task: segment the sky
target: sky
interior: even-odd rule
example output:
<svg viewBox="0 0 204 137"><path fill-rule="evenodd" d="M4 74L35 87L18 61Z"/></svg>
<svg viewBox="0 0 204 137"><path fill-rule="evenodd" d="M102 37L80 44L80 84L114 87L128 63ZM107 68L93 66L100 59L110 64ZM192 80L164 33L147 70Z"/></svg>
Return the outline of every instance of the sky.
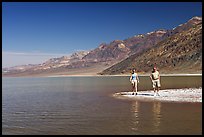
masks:
<svg viewBox="0 0 204 137"><path fill-rule="evenodd" d="M85 50L92 50L98 47L102 43L106 43L108 44L114 40L123 40L139 34L143 34L160 29L172 29L177 26L186 22L194 16L202 16L202 2L2 2L2 67L10 67L18 65L33 64L37 64L42 63L51 58L66 56L78 51Z"/></svg>

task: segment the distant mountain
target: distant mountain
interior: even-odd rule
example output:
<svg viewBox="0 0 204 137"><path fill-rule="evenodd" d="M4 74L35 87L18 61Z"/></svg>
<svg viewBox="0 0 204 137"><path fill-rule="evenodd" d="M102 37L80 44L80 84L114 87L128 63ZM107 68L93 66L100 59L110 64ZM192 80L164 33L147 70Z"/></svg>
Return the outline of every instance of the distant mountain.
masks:
<svg viewBox="0 0 204 137"><path fill-rule="evenodd" d="M164 30L159 30L157 31L148 33L144 35L139 35L123 40L115 40L113 41L109 44L102 43L99 47L91 51L85 56L82 58L87 61L98 62L106 62L115 60L116 61L120 61L131 55L135 53L138 53L145 49L150 48L157 44L160 41L164 39L165 39L164 34L166 34L166 31Z"/></svg>
<svg viewBox="0 0 204 137"><path fill-rule="evenodd" d="M124 40L114 40L108 44L104 43L100 44L96 49L89 51L82 51L74 53L70 56L65 56L58 58L53 58L41 64L31 65L24 65L7 68L3 68L2 71L3 76L16 76L42 74L44 73L49 74L62 73L66 73L72 70L80 69L83 71L88 70L91 68L101 68L97 71L105 70L99 74L115 74L126 73L133 67L140 68L140 72L146 72L150 70L152 65L156 63L162 68L166 65L172 65L177 63L168 64L173 61L171 60L169 58L174 58L165 55L168 59L165 59L161 56L155 57L156 53L164 51L164 47L160 49L159 47L162 47L162 43L165 43L166 46L173 43L180 46L189 45L189 46L180 49L168 47L167 50L172 52L171 55L175 58L173 62L176 60L177 50L183 53L181 49L185 50L189 50L191 43L199 45L199 44L192 41L187 37L192 37L200 42L202 48L202 42L197 34L200 30L196 32L196 36L193 35L195 30L198 30L200 24L200 29L202 30L202 17L194 17L187 22L176 27L171 30L167 30L161 29L145 34L141 34L128 38ZM180 60L189 61L189 58L180 57ZM162 63L159 58L166 60L168 63ZM153 52L151 51L157 49L162 51ZM190 52L183 52L188 56ZM183 39L180 41L176 41L176 39ZM192 51L192 55L194 52L201 55L195 51ZM198 35L202 37L202 33ZM176 45L171 47L177 47ZM144 54L148 52L150 54ZM171 70L170 68L166 70ZM174 52L176 53L174 56ZM140 62L137 61L140 60Z"/></svg>
<svg viewBox="0 0 204 137"><path fill-rule="evenodd" d="M81 60L83 56L84 56L90 52L88 51L78 51L69 56L63 56L59 58L52 58L41 64L32 64L16 66L7 68L3 68L2 71L2 72L4 76L8 75L10 76L15 75L20 76L22 73L22 75L36 74L42 73L46 71L55 70L55 71L60 68L67 66L68 66L73 63Z"/></svg>
<svg viewBox="0 0 204 137"><path fill-rule="evenodd" d="M138 72L143 73L145 73L150 72L153 66L156 65L162 73L200 73L202 72L202 19L198 18L193 18L185 24L178 27L171 32L175 32L171 36L160 42L155 46L148 50L144 51L140 53L136 53L124 60L119 63L114 65L107 69L101 72L101 74L115 74L128 73L130 72L132 68L136 68ZM194 19L199 19L201 22L195 23ZM194 24L192 25L188 25L192 23ZM184 29L180 28L184 26Z"/></svg>
<svg viewBox="0 0 204 137"><path fill-rule="evenodd" d="M195 25L200 24L198 23L202 23L202 17L196 17L198 16L191 18L190 20L183 24L180 24L180 25L176 27L171 30L168 30L166 34L165 33L164 37L169 37L170 36L181 32L187 30Z"/></svg>

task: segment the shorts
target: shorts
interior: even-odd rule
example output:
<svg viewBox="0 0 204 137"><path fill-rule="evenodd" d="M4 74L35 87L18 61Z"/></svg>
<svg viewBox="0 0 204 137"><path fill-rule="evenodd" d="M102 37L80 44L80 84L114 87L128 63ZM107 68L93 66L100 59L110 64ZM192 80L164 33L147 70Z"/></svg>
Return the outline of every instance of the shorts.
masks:
<svg viewBox="0 0 204 137"><path fill-rule="evenodd" d="M131 80L132 85L137 85L137 80Z"/></svg>
<svg viewBox="0 0 204 137"><path fill-rule="evenodd" d="M153 86L152 84L153 88L157 87L161 87L160 80L158 78L157 80L153 80L152 82Z"/></svg>

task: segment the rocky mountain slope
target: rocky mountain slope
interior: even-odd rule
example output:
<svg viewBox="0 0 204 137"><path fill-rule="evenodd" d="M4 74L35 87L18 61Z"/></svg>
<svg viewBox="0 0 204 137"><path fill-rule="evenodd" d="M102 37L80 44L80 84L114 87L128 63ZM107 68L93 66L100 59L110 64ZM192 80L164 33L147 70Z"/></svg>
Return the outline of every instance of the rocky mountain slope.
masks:
<svg viewBox="0 0 204 137"><path fill-rule="evenodd" d="M137 71L141 73L146 73L151 71L152 67L156 65L162 73L201 73L202 71L202 22L198 23L197 23L192 26L185 29L176 33L164 40L160 42L154 47L149 50L144 51L138 54L137 53L131 56L117 64L116 64L100 73L102 74L115 74L128 73L130 72L132 68L136 68ZM180 25L179 28L174 29L176 30L180 29Z"/></svg>
<svg viewBox="0 0 204 137"><path fill-rule="evenodd" d="M94 68L100 68L97 72L102 72L99 74L114 74L127 73L132 67L140 68L140 72L146 72L150 70L152 64L160 64L161 69L167 65L177 64L176 62L177 51L187 56L189 55L190 47L196 44L200 46L199 43L200 42L202 48L202 42L198 36L202 37L202 32L201 34L197 34L200 30L193 35L195 30L198 30L200 24L200 28L202 31L202 17L194 17L187 22L178 26L171 30L160 29L146 34L142 34L131 37L124 40L114 40L108 44L104 43L100 44L96 49L89 51L83 51L74 53L70 56L65 56L58 58L53 58L41 64L33 64L18 66L7 68L3 68L2 71L3 76L17 76L47 74L61 74L69 72L77 69L82 71L91 70L98 70ZM171 45L176 44L176 46L170 46L167 48L163 47L156 50L158 47L162 47L162 43L165 43L165 45ZM183 56L179 59L187 62L192 61L187 58ZM168 51L169 52L171 51L170 55L163 56L169 59L164 59L162 55ZM154 51L155 50L160 53L162 52L161 56L155 57L154 55L159 54ZM189 37L192 37L198 41L189 40ZM192 54L196 53L200 55L201 54L193 50ZM195 66L190 66L193 68L196 67L197 71L199 65ZM180 49L182 44L185 48ZM182 39L179 41L174 39ZM138 62L141 65L138 67ZM157 59L160 57L162 60ZM169 41L166 44L165 41ZM174 58L174 61L170 60ZM171 70L170 68L166 70ZM186 45L190 46L185 47ZM137 61L140 59L140 62ZM148 52L148 54L144 54ZM161 61L165 60L165 62Z"/></svg>

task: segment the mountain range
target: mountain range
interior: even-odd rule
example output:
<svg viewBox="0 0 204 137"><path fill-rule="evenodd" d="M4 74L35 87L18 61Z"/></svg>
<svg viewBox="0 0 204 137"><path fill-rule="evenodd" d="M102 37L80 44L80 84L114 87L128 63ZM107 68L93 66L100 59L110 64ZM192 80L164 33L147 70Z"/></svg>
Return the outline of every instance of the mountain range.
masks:
<svg viewBox="0 0 204 137"><path fill-rule="evenodd" d="M157 66L161 72L166 74L173 73L202 73L202 17L193 17L185 23L178 26L170 30L161 29L145 34L141 34L122 40L114 40L108 44L103 43L93 50L76 52L69 56L65 56L58 58L52 58L45 62L41 64L34 64L24 65L7 68L2 68L2 76L9 76L50 75L59 75L92 74L106 75L119 74L129 74L131 69L136 68L137 72L145 74L150 72L153 66Z"/></svg>

